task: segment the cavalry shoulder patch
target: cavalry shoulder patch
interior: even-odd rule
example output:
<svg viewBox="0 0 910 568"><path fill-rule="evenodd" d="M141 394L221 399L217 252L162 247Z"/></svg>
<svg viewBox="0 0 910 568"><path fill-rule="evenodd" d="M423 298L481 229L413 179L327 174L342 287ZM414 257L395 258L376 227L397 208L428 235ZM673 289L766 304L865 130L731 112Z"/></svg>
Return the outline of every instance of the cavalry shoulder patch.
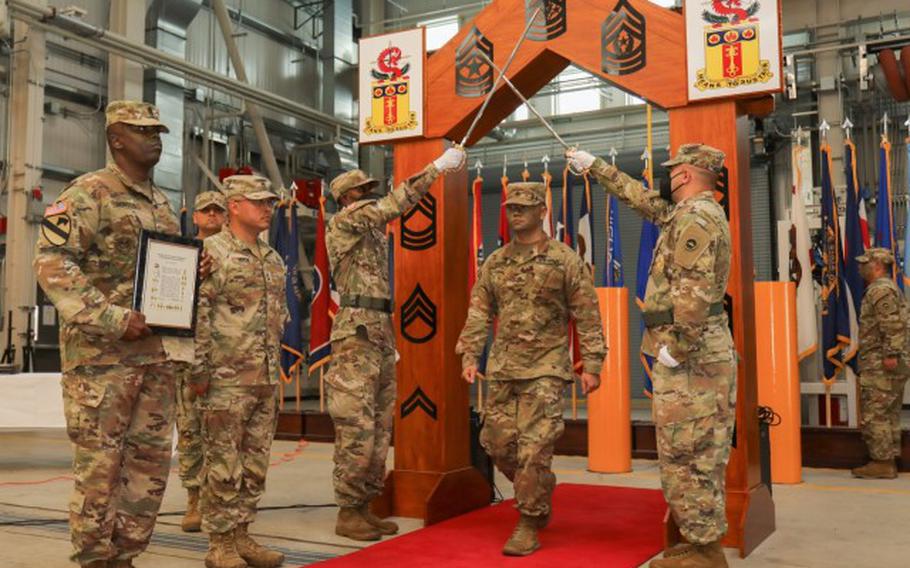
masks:
<svg viewBox="0 0 910 568"><path fill-rule="evenodd" d="M710 233L698 224L692 224L685 228L677 241L674 252L674 262L678 265L687 269L691 269L699 258L709 246L712 241Z"/></svg>
<svg viewBox="0 0 910 568"><path fill-rule="evenodd" d="M53 246L63 246L68 240L72 231L72 225L70 217L65 212L65 205L63 211L50 215L46 213L41 225L41 235L47 243Z"/></svg>

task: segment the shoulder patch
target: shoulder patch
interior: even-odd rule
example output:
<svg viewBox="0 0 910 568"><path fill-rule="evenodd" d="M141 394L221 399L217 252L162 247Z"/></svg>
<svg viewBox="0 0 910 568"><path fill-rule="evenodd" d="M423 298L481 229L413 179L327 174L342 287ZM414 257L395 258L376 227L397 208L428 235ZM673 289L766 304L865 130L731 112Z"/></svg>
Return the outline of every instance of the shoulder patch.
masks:
<svg viewBox="0 0 910 568"><path fill-rule="evenodd" d="M710 233L698 223L692 223L683 230L678 239L674 251L674 262L681 267L688 269L692 268L700 257L713 241Z"/></svg>
<svg viewBox="0 0 910 568"><path fill-rule="evenodd" d="M41 224L41 235L44 241L53 246L61 246L67 243L72 232L72 223L70 217L65 213L65 207L63 212L56 213L51 215L46 214Z"/></svg>
<svg viewBox="0 0 910 568"><path fill-rule="evenodd" d="M46 207L44 214L45 217L48 217L64 213L66 212L68 208L66 203L62 201L58 201Z"/></svg>

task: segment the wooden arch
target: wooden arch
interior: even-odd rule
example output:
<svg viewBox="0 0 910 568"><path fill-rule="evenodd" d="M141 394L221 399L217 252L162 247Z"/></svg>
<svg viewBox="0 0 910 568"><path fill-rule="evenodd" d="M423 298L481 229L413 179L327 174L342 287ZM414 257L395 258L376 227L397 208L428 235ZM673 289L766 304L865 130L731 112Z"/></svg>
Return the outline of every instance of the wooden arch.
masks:
<svg viewBox="0 0 910 568"><path fill-rule="evenodd" d="M736 348L740 354L736 443L727 472L729 530L725 543L747 554L774 530L774 509L769 490L760 483L755 356L753 281L749 187L749 114L767 114L773 106L772 98L726 99L690 105L687 96L684 16L644 0L546 0L547 25L534 28L506 74L525 96L531 96L571 63L669 111L671 148L687 142L704 142L727 152L727 173L718 192L729 214L734 250L728 293ZM398 397L395 424L395 469L390 473L385 494L373 504L378 513L418 517L430 524L489 503L490 489L469 458L468 386L460 379L460 361L453 351L466 314L468 299L468 174L463 171L436 181L430 195L401 221L396 231L395 313L401 363L398 370ZM394 144L394 175L397 183L424 167L450 144L447 140L461 140L482 103L485 81L488 92L496 73L487 78L470 55L471 49L491 50L493 62L502 67L525 27L529 4L536 5L542 0L496 0L462 28L458 35L427 59L426 138ZM468 144L474 143L518 107L521 101L504 85L498 89ZM676 538L672 518L667 520L668 542Z"/></svg>

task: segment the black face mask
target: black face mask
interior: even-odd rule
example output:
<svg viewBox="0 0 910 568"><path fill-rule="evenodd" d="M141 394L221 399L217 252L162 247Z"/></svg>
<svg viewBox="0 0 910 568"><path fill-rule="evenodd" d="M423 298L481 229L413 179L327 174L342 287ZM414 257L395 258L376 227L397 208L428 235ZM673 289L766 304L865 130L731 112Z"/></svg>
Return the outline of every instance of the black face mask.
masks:
<svg viewBox="0 0 910 568"><path fill-rule="evenodd" d="M666 181L666 183L659 183L659 191L660 197L669 203L673 203L672 195L675 191L672 187L672 180L686 172L682 172L676 176L670 176L666 178L659 180L662 182Z"/></svg>

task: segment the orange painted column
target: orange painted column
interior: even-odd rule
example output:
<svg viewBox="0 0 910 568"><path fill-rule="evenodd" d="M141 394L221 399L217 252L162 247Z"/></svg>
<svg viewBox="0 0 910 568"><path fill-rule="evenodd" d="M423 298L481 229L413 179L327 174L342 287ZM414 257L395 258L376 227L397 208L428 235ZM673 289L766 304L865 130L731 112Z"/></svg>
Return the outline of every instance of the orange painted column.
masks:
<svg viewBox="0 0 910 568"><path fill-rule="evenodd" d="M596 288L604 333L608 347L608 355L601 373L601 387L588 397L588 470L600 473L623 473L631 471L631 428L628 323L628 289L616 287Z"/></svg>
<svg viewBox="0 0 910 568"><path fill-rule="evenodd" d="M756 318L756 345L758 388L758 400L760 405L770 407L780 418L780 424L771 426L770 434L772 479L774 483L796 484L801 482L801 424L800 385L797 348L796 295L795 284L791 282L755 282Z"/></svg>

